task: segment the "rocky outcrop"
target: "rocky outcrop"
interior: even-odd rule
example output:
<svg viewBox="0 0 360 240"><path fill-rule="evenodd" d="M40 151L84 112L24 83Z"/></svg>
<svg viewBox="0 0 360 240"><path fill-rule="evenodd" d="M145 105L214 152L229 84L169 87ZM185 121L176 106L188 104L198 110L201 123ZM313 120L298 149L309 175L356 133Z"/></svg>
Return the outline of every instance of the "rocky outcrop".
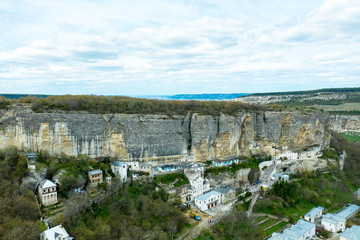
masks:
<svg viewBox="0 0 360 240"><path fill-rule="evenodd" d="M328 146L330 134L329 127L329 118L326 113L318 112L307 113L297 112L240 112L233 116L228 115L214 116L195 114L183 116L124 114L91 114L84 112L66 112L58 111L50 113L36 113L27 107L18 105L6 110L0 110L0 142L3 147L14 145L22 149L34 151L46 150L55 155L63 152L69 155L85 154L94 157L115 156L125 160L135 160L146 161L180 159L190 159L201 161L217 158L224 159L232 156L256 154L274 154L274 148L285 146L290 150L299 151L311 146Z"/></svg>
<svg viewBox="0 0 360 240"><path fill-rule="evenodd" d="M348 132L346 131L355 132L360 132L360 116L358 115L332 115L330 118L331 129L337 132Z"/></svg>

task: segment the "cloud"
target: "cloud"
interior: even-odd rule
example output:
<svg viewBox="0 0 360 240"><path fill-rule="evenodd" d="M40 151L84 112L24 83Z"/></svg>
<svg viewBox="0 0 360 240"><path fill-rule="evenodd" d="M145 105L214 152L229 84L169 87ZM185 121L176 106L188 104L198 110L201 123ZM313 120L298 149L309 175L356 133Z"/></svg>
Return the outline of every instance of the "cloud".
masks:
<svg viewBox="0 0 360 240"><path fill-rule="evenodd" d="M311 89L321 87L358 86L359 66L359 44L360 2L347 0L339 1L330 0L322 1L305 0L291 3L284 0L277 0L271 3L264 0L258 2L227 0L219 2L210 0L204 1L191 0L185 1L153 0L120 1L62 0L47 1L43 0L22 0L14 1L6 0L0 7L0 29L4 35L0 39L0 86L3 92L33 92L51 94L101 94L142 95L229 91L230 92L248 92Z"/></svg>

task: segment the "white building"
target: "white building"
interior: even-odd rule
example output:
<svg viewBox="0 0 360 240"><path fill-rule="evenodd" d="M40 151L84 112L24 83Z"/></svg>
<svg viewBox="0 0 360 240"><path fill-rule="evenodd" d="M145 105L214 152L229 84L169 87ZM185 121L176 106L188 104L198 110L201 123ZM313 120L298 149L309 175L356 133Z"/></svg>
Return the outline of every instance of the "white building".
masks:
<svg viewBox="0 0 360 240"><path fill-rule="evenodd" d="M205 169L202 165L195 163L193 163L191 164L185 168L184 173L189 180L190 186L188 190L188 195L187 193L186 200L188 201L192 201L196 197L201 195L209 191L210 191L210 181L204 178Z"/></svg>
<svg viewBox="0 0 360 240"><path fill-rule="evenodd" d="M127 179L127 174L128 164L124 162L116 161L115 161L111 164L111 168L114 174L118 176L122 182L125 182Z"/></svg>
<svg viewBox="0 0 360 240"><path fill-rule="evenodd" d="M274 159L277 160L281 160L279 159L286 160L294 160L298 159L299 155L300 154L289 151L282 151L284 150L280 151L280 153L275 154Z"/></svg>
<svg viewBox="0 0 360 240"><path fill-rule="evenodd" d="M360 207L354 204L351 204L336 214L338 216L346 219L346 220L350 218L355 215L359 211Z"/></svg>
<svg viewBox="0 0 360 240"><path fill-rule="evenodd" d="M225 203L224 204L235 200L236 198L235 194L236 189L230 186L226 186L228 187L224 187L213 190L221 194L221 203Z"/></svg>
<svg viewBox="0 0 360 240"><path fill-rule="evenodd" d="M62 225L57 225L59 226L54 227L44 231L45 232L40 233L40 240L72 240L73 238L74 237L70 237L68 233L67 233L65 229Z"/></svg>
<svg viewBox="0 0 360 240"><path fill-rule="evenodd" d="M140 163L138 162L127 162L129 169L134 171L138 171L139 169L139 167Z"/></svg>
<svg viewBox="0 0 360 240"><path fill-rule="evenodd" d="M53 182L47 179L45 179L40 182L39 182L37 187L38 195L43 205L46 206L53 205L51 204L57 203L57 185Z"/></svg>
<svg viewBox="0 0 360 240"><path fill-rule="evenodd" d="M147 163L147 164L145 163L143 163L139 165L139 169L138 170L140 171L147 172L151 173L152 168L152 164Z"/></svg>
<svg viewBox="0 0 360 240"><path fill-rule="evenodd" d="M164 165L160 165L155 168L156 171L163 172L174 172L185 168L184 167L183 165L173 164L166 164Z"/></svg>
<svg viewBox="0 0 360 240"><path fill-rule="evenodd" d="M315 207L311 209L308 213L304 215L304 219L307 221L313 222L314 224L315 219L317 219L321 217L323 213L324 208L320 206L316 207Z"/></svg>
<svg viewBox="0 0 360 240"><path fill-rule="evenodd" d="M336 232L340 231L344 231L346 227L346 219L342 217L338 216L334 214L329 213L325 215L324 215L322 219L321 220L321 225L323 225L324 229L328 231L336 233Z"/></svg>
<svg viewBox="0 0 360 240"><path fill-rule="evenodd" d="M224 160L216 159L212 160L212 162L213 166L217 167L221 167L228 166L232 164L238 164L239 162L238 158L233 157L235 158L231 158Z"/></svg>
<svg viewBox="0 0 360 240"><path fill-rule="evenodd" d="M360 200L360 187L354 194L357 200Z"/></svg>
<svg viewBox="0 0 360 240"><path fill-rule="evenodd" d="M284 172L279 172L281 173L276 173L272 175L271 174L271 178L270 176L271 180L276 181L285 181L285 182L289 181L289 177L290 178L288 174Z"/></svg>
<svg viewBox="0 0 360 240"><path fill-rule="evenodd" d="M111 176L106 176L106 182L107 184L111 184L112 178Z"/></svg>
<svg viewBox="0 0 360 240"><path fill-rule="evenodd" d="M211 208L216 206L220 204L221 202L221 193L215 191L211 191L200 196L195 197L195 204L200 210L204 211Z"/></svg>
<svg viewBox="0 0 360 240"><path fill-rule="evenodd" d="M286 229L285 229L283 233L273 233L272 237L268 238L268 240L303 240L312 239L313 236L315 236L316 226L314 223L308 222L301 219L294 225L290 227L292 228Z"/></svg>
<svg viewBox="0 0 360 240"><path fill-rule="evenodd" d="M340 234L340 240L360 240L360 226L356 226L356 225L350 228L346 229L346 231L344 233Z"/></svg>

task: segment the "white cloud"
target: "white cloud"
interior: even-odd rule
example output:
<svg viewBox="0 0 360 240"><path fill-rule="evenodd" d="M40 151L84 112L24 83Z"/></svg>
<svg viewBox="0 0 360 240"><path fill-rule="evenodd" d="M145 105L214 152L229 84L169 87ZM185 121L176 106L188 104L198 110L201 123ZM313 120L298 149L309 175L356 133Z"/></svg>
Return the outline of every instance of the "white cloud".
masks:
<svg viewBox="0 0 360 240"><path fill-rule="evenodd" d="M360 1L310 0L294 2L279 0L270 3L264 0L258 2L227 0L219 2L210 0L204 1L191 0L185 1L153 0L122 1L60 0L49 1L43 0L24 0L14 1L6 0L0 7L0 30L4 33L0 41L0 86L3 92L27 92L31 85L34 92L53 94L79 93L112 94L167 94L222 91L243 92L292 90L325 87L342 87L345 83L349 86L358 86L359 67L359 47Z"/></svg>

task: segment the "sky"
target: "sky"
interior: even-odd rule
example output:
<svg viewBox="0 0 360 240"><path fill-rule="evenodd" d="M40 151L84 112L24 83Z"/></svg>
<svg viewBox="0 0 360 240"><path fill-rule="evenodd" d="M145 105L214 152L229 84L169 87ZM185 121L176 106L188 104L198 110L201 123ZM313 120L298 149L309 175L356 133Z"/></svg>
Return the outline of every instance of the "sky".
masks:
<svg viewBox="0 0 360 240"><path fill-rule="evenodd" d="M139 95L165 95L195 93L246 93L303 90L338 87L360 87L360 0L203 0L8 0L2 0L0 6L0 93L52 94Z"/></svg>

